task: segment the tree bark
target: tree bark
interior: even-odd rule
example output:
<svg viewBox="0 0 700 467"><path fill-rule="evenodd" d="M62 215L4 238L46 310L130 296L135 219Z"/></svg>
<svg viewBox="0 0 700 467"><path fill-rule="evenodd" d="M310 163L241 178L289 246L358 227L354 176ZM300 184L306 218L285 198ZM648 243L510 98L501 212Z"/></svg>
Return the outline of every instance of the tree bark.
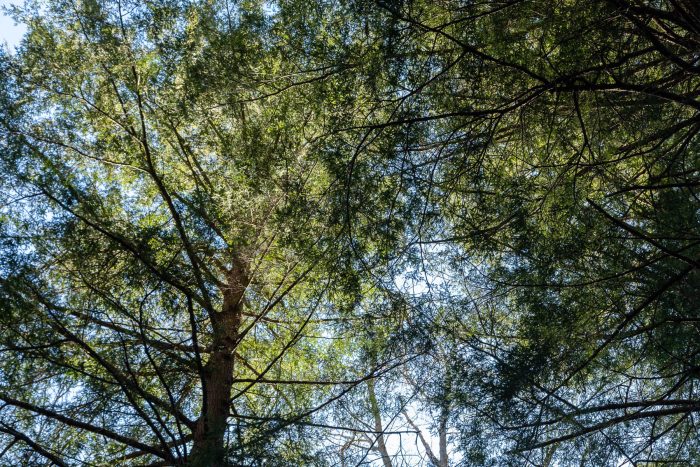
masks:
<svg viewBox="0 0 700 467"><path fill-rule="evenodd" d="M439 435L439 467L449 467L447 445L447 431L448 411L447 407L442 407L440 416L438 433Z"/></svg>
<svg viewBox="0 0 700 467"><path fill-rule="evenodd" d="M375 429L377 436L376 440L377 444L377 448L381 456L384 467L393 467L391 459L386 446L383 432L384 430L382 426L381 414L376 397L375 388L375 384L373 379L369 379L367 382L368 392L370 404L370 408L375 422Z"/></svg>
<svg viewBox="0 0 700 467"><path fill-rule="evenodd" d="M202 382L203 389L202 410L194 432L193 446L188 463L192 466L202 467L226 465L225 436L230 409L234 364L234 352L241 322L243 307L243 295L249 281L242 263L237 261L229 274L227 287L223 291L223 303L221 311L210 314L212 326L212 350L208 360L203 369Z"/></svg>

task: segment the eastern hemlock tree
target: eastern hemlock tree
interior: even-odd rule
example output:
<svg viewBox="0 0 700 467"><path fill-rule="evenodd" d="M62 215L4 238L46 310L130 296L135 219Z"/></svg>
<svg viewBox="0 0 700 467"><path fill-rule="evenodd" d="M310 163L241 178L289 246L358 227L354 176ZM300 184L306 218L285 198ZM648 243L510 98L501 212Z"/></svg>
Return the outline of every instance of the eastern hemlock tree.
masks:
<svg viewBox="0 0 700 467"><path fill-rule="evenodd" d="M454 363L460 377L454 389L461 395L463 453L481 451L474 462L546 465L572 463L607 465L622 462L691 462L697 458L697 347L699 238L698 197L698 47L700 23L696 7L688 2L586 1L515 1L503 2L433 2L379 3L386 28L397 35L385 54L397 64L399 84L393 118L374 124L376 130L399 127L425 135L420 141L403 147L404 179L420 197L413 247L420 250L433 298L446 283L452 310L432 323L450 333L461 348ZM484 422L497 439L483 441Z"/></svg>
<svg viewBox="0 0 700 467"><path fill-rule="evenodd" d="M356 58L341 55L352 48L353 32L344 31L340 6L294 2L278 6L256 1L243 4L217 3L58 1L29 6L17 13L30 27L17 54L2 56L2 212L1 331L2 350L0 427L3 455L10 463L208 465L322 465L330 459L325 441L302 427L343 395L386 368L387 362L358 366L354 360L352 327L342 324L358 319L364 311L356 306L363 285L351 262L343 233L349 212L333 203L344 196L344 174L329 139L337 122L351 123L361 109L363 93L346 72Z"/></svg>

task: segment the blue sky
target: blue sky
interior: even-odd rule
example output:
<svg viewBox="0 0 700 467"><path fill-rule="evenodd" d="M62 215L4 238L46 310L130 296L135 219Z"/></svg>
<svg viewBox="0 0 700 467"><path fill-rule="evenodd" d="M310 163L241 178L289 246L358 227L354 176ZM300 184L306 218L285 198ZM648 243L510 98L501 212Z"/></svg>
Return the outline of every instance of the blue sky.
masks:
<svg viewBox="0 0 700 467"><path fill-rule="evenodd" d="M26 29L23 25L16 25L13 19L9 18L4 10L8 5L21 3L21 0L0 0L0 25L0 43L6 43L12 50L19 42Z"/></svg>

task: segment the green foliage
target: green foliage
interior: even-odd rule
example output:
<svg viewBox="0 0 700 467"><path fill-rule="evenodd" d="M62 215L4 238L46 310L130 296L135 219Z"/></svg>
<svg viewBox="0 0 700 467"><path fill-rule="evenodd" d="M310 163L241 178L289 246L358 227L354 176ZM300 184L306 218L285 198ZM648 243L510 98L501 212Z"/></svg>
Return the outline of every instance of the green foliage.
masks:
<svg viewBox="0 0 700 467"><path fill-rule="evenodd" d="M698 297L700 290L698 196L698 18L691 2L601 0L413 1L45 1L14 10L29 30L16 54L0 54L0 352L0 439L9 463L251 465L506 465L608 465L690 461L697 457Z"/></svg>

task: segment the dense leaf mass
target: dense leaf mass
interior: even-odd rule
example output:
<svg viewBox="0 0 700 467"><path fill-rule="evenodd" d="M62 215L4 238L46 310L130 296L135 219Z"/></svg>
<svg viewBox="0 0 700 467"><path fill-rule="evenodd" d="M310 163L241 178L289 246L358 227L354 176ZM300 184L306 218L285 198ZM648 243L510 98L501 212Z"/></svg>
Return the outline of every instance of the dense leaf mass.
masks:
<svg viewBox="0 0 700 467"><path fill-rule="evenodd" d="M690 0L406 0L395 2L360 0L37 0L6 10L28 30L18 47L0 50L0 439L1 465L380 466L535 465L694 465L700 461L699 431L700 323L700 12Z"/></svg>

